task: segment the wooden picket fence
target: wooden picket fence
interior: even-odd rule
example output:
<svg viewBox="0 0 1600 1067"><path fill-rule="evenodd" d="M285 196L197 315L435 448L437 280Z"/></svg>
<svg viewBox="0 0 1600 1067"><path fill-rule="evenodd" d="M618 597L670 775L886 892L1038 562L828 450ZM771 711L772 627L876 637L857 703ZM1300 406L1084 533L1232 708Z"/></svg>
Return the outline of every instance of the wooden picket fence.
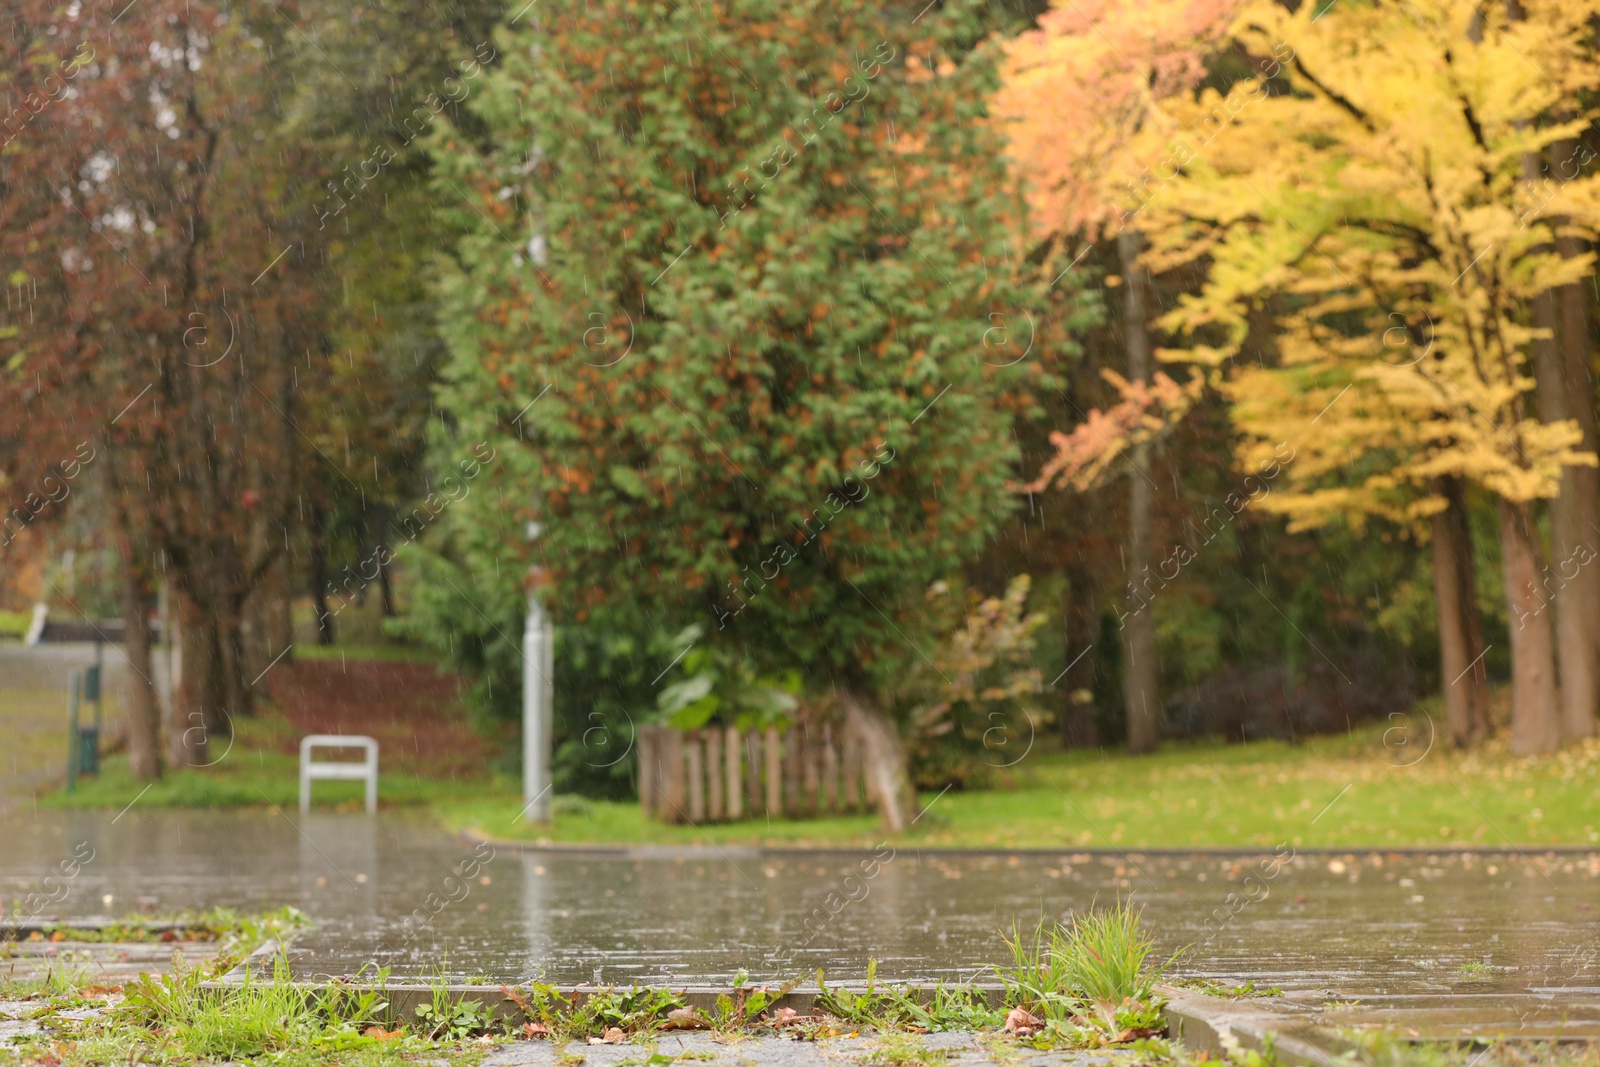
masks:
<svg viewBox="0 0 1600 1067"><path fill-rule="evenodd" d="M663 726L640 726L637 732L640 802L645 814L667 822L709 823L761 817L796 817L870 810L860 743L851 743L846 730L833 724L801 724L785 731L710 727L686 732Z"/></svg>

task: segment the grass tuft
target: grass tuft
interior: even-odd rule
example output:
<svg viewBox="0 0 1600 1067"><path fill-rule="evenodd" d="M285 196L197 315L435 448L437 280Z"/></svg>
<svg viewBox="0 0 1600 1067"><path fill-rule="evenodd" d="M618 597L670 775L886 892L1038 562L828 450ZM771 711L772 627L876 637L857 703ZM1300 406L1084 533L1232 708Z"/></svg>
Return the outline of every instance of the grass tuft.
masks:
<svg viewBox="0 0 1600 1067"><path fill-rule="evenodd" d="M1013 966L998 971L1007 988L1008 1002L1018 1006L1041 1005L1049 1015L1052 1008L1077 1010L1085 1002L1119 1005L1127 1001L1150 1002L1154 985L1166 966L1152 970L1148 965L1154 943L1141 927L1139 910L1121 902L1109 909L1095 909L1074 917L1069 924L1057 923L1049 927L1042 921L1030 935L1014 925L1012 935L1005 939L1013 958Z"/></svg>

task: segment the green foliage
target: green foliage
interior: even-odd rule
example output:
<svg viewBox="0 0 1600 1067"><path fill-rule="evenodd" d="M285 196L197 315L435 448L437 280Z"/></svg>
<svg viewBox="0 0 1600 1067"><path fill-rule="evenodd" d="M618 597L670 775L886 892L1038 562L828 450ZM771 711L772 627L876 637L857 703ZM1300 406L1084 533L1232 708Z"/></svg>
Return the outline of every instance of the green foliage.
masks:
<svg viewBox="0 0 1600 1067"><path fill-rule="evenodd" d="M1164 967L1152 971L1147 965L1154 943L1140 925L1139 912L1123 901L1108 909L1095 909L1073 916L1069 924L1041 922L1030 935L1015 926L1007 944L1013 956L1013 966L999 970L1010 1003L1041 1010L1049 1019L1069 1018L1094 1005L1124 1006L1130 1001L1145 1005L1152 1000L1154 984Z"/></svg>
<svg viewBox="0 0 1600 1067"><path fill-rule="evenodd" d="M877 960L873 959L868 962L867 990L859 994L842 987L828 988L821 968L816 974L820 993L815 1002L818 1008L852 1024L883 1030L911 1028L929 1032L935 1031L997 1028L1003 1020L1003 1013L989 1007L982 992L967 984L947 985L941 982L928 993L917 987L879 986L876 981Z"/></svg>
<svg viewBox="0 0 1600 1067"><path fill-rule="evenodd" d="M360 1030L379 1021L387 1006L381 991L388 972L378 971L374 984L342 983L319 989L294 984L285 955L275 956L270 980L247 974L239 988L225 992L202 989L202 983L232 966L232 961L222 959L209 968L176 967L165 975L146 974L124 985L124 999L111 1013L112 1020L165 1033L176 1046L197 1057L232 1060L330 1043L339 1049L373 1044Z"/></svg>
<svg viewBox="0 0 1600 1067"><path fill-rule="evenodd" d="M519 583L511 570L499 577L491 553L495 535L514 537L504 529L491 529L485 539L454 522L460 507L445 511L430 542L413 547L416 583L410 613L388 626L395 635L420 641L444 653L443 666L474 680L467 697L467 706L479 724L518 718L521 706L522 638L527 607Z"/></svg>
<svg viewBox="0 0 1600 1067"><path fill-rule="evenodd" d="M1246 982L1240 985L1232 986L1209 977L1191 977L1170 980L1172 985L1195 990L1209 996L1232 1000L1283 996L1283 990L1276 986L1259 987L1255 981Z"/></svg>
<svg viewBox="0 0 1600 1067"><path fill-rule="evenodd" d="M618 1028L627 1033L652 1030L666 1021L667 1012L684 1007L682 998L668 989L635 987L625 990L603 989L566 995L551 985L536 982L520 988L501 987L504 996L520 1009L528 1022L545 1027L551 1035L570 1038L601 1036L607 1029Z"/></svg>
<svg viewBox="0 0 1600 1067"><path fill-rule="evenodd" d="M1014 764L1030 751L1039 727L1048 717L1038 697L1042 689L1040 670L1034 665L1035 633L1046 623L1045 613L1025 611L1032 579L1020 574L1009 582L1004 597L983 597L937 581L926 593L927 610L939 639L927 661L917 663L902 693L911 707L908 722L916 787L935 791L949 784L980 784L993 768Z"/></svg>
<svg viewBox="0 0 1600 1067"><path fill-rule="evenodd" d="M475 492L453 509L461 590L515 587L531 562L562 622L672 633L699 619L710 643L747 660L752 677L781 679L794 669L819 686L829 674L864 689L887 688L915 654L894 632L918 629L921 592L977 551L1008 510L1013 416L1048 377L1041 358L1005 360L995 346L1024 343L1022 314L1042 289L1020 265L1020 206L980 103L992 77L984 53L952 53L977 25L961 4L906 26L871 4L730 0L696 12L619 0L584 5L561 0L497 39L504 63L466 105L486 136L456 128L434 140L441 205L461 228L454 263L439 287L451 352L438 404L455 422L454 441L489 440L504 456L486 475L500 488ZM473 632L472 605L458 601L442 617ZM543 524L534 552L521 536L528 520Z"/></svg>
<svg viewBox="0 0 1600 1067"><path fill-rule="evenodd" d="M919 1035L891 1031L881 1034L876 1044L863 1058L863 1062L878 1067L937 1067L949 1058L949 1050L928 1047Z"/></svg>
<svg viewBox="0 0 1600 1067"><path fill-rule="evenodd" d="M675 661L680 654L683 678L661 689L657 702L661 717L667 724L682 730L696 729L713 721L745 729L771 726L783 728L799 705L795 695L801 690L799 672L788 671L779 679L755 676L746 660L716 646L693 648L705 634L705 628L697 624L687 627L674 638Z"/></svg>
<svg viewBox="0 0 1600 1067"><path fill-rule="evenodd" d="M425 643L443 654L444 666L473 680L465 700L476 722L486 729L505 721L520 721L523 662L521 646L528 604L512 567L498 568L496 555L517 535L504 529L483 530L463 521L458 509L443 513L431 542L412 549L420 564L418 584L410 613L390 626L394 633ZM556 626L553 775L557 791L618 799L632 794L634 769L633 737L636 724L650 719L657 690L650 683L672 659L669 642L658 633L625 625L621 618L616 626L572 623ZM520 766L517 751L507 749L504 770L514 774Z"/></svg>
<svg viewBox="0 0 1600 1067"><path fill-rule="evenodd" d="M710 1018L711 1026L718 1031L733 1031L760 1017L782 996L792 989L796 983L787 983L779 987L762 986L753 989L748 987L748 975L742 970L734 977L735 996L719 995Z"/></svg>
<svg viewBox="0 0 1600 1067"><path fill-rule="evenodd" d="M474 1000L463 998L454 1001L436 991L432 1003L417 1006L414 1011L419 1031L431 1039L456 1041L490 1032L494 1022L492 1009Z"/></svg>

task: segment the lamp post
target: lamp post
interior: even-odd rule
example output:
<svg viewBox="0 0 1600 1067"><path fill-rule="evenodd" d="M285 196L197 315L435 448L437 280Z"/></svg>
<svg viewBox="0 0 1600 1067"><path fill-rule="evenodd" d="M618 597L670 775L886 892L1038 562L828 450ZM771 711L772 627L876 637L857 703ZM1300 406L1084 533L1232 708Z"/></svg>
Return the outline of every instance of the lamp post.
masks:
<svg viewBox="0 0 1600 1067"><path fill-rule="evenodd" d="M522 818L527 822L540 823L550 822L552 784L551 769L553 718L553 626L536 592L529 596L529 607L522 647L523 663L523 757L524 781ZM538 523L530 523L530 540L538 536Z"/></svg>

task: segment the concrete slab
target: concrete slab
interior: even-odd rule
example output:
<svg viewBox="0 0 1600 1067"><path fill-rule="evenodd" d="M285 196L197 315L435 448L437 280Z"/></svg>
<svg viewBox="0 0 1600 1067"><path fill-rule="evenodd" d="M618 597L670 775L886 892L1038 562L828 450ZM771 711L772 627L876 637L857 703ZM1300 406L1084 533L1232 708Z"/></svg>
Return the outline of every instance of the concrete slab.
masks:
<svg viewBox="0 0 1600 1067"><path fill-rule="evenodd" d="M782 1035L732 1036L692 1032L666 1035L614 1046L542 1041L518 1041L497 1048L486 1057L481 1067L667 1067L660 1058L651 1063L652 1056L668 1057L674 1067L702 1062L718 1067L867 1067L889 1061L908 1067L922 1064L937 1067L1111 1067L1134 1064L1136 1055L1126 1050L1032 1052L994 1034L944 1033L896 1036L889 1045L872 1035L808 1041Z"/></svg>

